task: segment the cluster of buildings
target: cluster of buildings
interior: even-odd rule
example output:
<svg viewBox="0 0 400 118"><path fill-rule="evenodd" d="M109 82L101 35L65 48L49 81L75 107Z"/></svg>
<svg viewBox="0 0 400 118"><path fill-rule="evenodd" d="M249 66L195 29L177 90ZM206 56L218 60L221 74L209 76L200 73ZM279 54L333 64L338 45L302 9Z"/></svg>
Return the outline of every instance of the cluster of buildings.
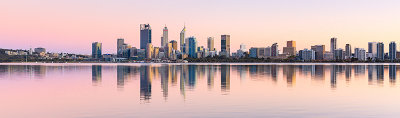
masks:
<svg viewBox="0 0 400 118"><path fill-rule="evenodd" d="M125 43L123 38L117 39L117 54L106 54L102 55L102 44L98 42L94 42L92 45L92 59L103 59L111 61L126 60L141 60L145 59L150 60L173 60L189 58L196 58L213 57L217 55L232 58L245 58L243 57L255 58L287 59L288 58L306 61L312 61L316 60L321 61L350 60L356 60L363 61L370 60L374 61L395 60L400 58L400 54L396 49L396 43L392 41L389 45L389 52L385 54L383 42L368 42L368 50L361 48L354 48L354 52L350 44L346 44L344 49L337 47L337 38L330 38L330 50L326 51L325 45L313 45L308 49L296 50L296 41L287 41L286 47L284 47L282 52L279 51L278 43L274 43L270 46L264 47L251 47L248 51L245 45L240 45L240 49L235 52L230 52L230 35L221 35L221 49L218 53L214 47L214 37L207 37L207 47L199 46L196 37L192 36L186 37L186 27L184 27L180 33L179 45L175 40L169 41L168 34L168 29L165 25L161 39L161 43L160 47L155 47L152 43L152 30L149 24L140 24L140 48L137 48Z"/></svg>
<svg viewBox="0 0 400 118"><path fill-rule="evenodd" d="M296 41L287 41L287 46L283 48L283 53L279 52L277 43L272 44L272 46L262 47L257 47L259 48L254 47L250 48L249 53L249 57L256 58L284 59L290 57L296 57L297 60L308 61L312 61L316 60L321 61L349 60L367 61L368 60L375 61L396 60L400 58L400 52L397 52L396 46L396 42L390 42L389 47L389 52L385 54L384 47L384 42L368 42L368 51L363 48L354 48L354 53L350 44L346 44L344 49L337 47L337 38L330 38L330 50L328 51L325 50L325 45L314 45L307 49L307 48L302 50L296 51Z"/></svg>
<svg viewBox="0 0 400 118"><path fill-rule="evenodd" d="M7 55L13 56L17 55L22 56L31 56L38 57L40 59L75 59L83 59L88 57L86 56L73 54L65 53L53 53L47 52L45 48L39 47L37 48L33 48L35 49L30 48L29 50L20 50L22 49L15 50L5 49L4 52Z"/></svg>
<svg viewBox="0 0 400 118"><path fill-rule="evenodd" d="M178 47L178 42L175 40L169 40L168 35L168 28L165 26L163 29L163 34L162 34L160 47L154 46L152 42L152 30L149 24L140 24L140 46L141 47L137 48L125 43L123 38L117 39L117 50L116 54L102 54L102 43L98 42L92 42L92 59L103 59L107 61L135 60L162 60L166 61L173 60L189 58L196 58L213 57L217 55L228 57L232 56L231 55L230 48L230 35L221 35L221 50L218 54L214 46L214 37L207 37L207 47L199 46L196 37L192 36L186 36L186 27L184 27L180 33L180 37L179 48ZM243 52L247 52L244 49Z"/></svg>

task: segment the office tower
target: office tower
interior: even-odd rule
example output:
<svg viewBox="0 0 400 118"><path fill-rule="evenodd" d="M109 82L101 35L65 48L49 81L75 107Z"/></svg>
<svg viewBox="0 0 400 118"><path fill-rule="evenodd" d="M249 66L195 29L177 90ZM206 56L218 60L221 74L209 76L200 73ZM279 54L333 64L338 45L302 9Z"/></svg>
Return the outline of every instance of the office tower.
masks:
<svg viewBox="0 0 400 118"><path fill-rule="evenodd" d="M324 59L325 51L325 45L313 45L315 46L311 46L311 50L314 50L315 52L315 59L318 60L323 60Z"/></svg>
<svg viewBox="0 0 400 118"><path fill-rule="evenodd" d="M266 46L264 53L264 57L271 57L272 48L269 46L267 48Z"/></svg>
<svg viewBox="0 0 400 118"><path fill-rule="evenodd" d="M313 50L303 49L305 50L300 50L299 53L301 52L301 55L300 56L302 60L306 61L310 61L315 60L315 51Z"/></svg>
<svg viewBox="0 0 400 118"><path fill-rule="evenodd" d="M151 57L157 59L159 58L160 48L158 47L153 47L153 53Z"/></svg>
<svg viewBox="0 0 400 118"><path fill-rule="evenodd" d="M154 52L154 48L152 44L150 43L148 43L145 50L146 52L145 56L146 54L146 58L151 59L153 56Z"/></svg>
<svg viewBox="0 0 400 118"><path fill-rule="evenodd" d="M169 42L172 44L172 48L173 50L177 50L177 41L173 40L172 40Z"/></svg>
<svg viewBox="0 0 400 118"><path fill-rule="evenodd" d="M362 48L360 48L357 53L357 56L358 60L365 61L366 59L366 51Z"/></svg>
<svg viewBox="0 0 400 118"><path fill-rule="evenodd" d="M350 44L346 44L345 49L345 59L350 59L352 56L351 45Z"/></svg>
<svg viewBox="0 0 400 118"><path fill-rule="evenodd" d="M37 47L39 48L35 48L34 51L36 53L40 53L38 54L42 53L46 53L46 49L41 47Z"/></svg>
<svg viewBox="0 0 400 118"><path fill-rule="evenodd" d="M186 28L184 25L184 27L180 33L180 49L183 54L185 51L184 47L185 49L185 36Z"/></svg>
<svg viewBox="0 0 400 118"><path fill-rule="evenodd" d="M396 44L393 40L393 42L390 42L389 47L389 59L393 61L394 60L396 60L396 55L397 49L396 48Z"/></svg>
<svg viewBox="0 0 400 118"><path fill-rule="evenodd" d="M385 54L384 50L384 46L383 42L378 42L377 45L377 60L384 60L384 56Z"/></svg>
<svg viewBox="0 0 400 118"><path fill-rule="evenodd" d="M283 54L292 55L296 55L296 42L294 41L287 41L287 46L285 47L283 47Z"/></svg>
<svg viewBox="0 0 400 118"><path fill-rule="evenodd" d="M252 46L249 50L249 57L252 58L257 58L258 53L257 55L257 53L258 49L253 47Z"/></svg>
<svg viewBox="0 0 400 118"><path fill-rule="evenodd" d="M140 27L140 49L146 49L147 45L147 44L151 43L152 37L152 32L151 28L149 24L141 24Z"/></svg>
<svg viewBox="0 0 400 118"><path fill-rule="evenodd" d="M354 58L358 58L356 59L360 58L357 56L359 56L358 52L359 54L360 48L354 48Z"/></svg>
<svg viewBox="0 0 400 118"><path fill-rule="evenodd" d="M192 36L193 37L189 37L188 40L188 51L189 57L194 58L198 57L197 56L196 52L197 54L197 42L196 38Z"/></svg>
<svg viewBox="0 0 400 118"><path fill-rule="evenodd" d="M214 44L214 37L208 37L207 40L207 47L209 50L210 51L215 51Z"/></svg>
<svg viewBox="0 0 400 118"><path fill-rule="evenodd" d="M240 48L241 49L237 50L236 54L237 52L237 57L239 57L240 58L245 56L246 49L246 45L242 44L241 43Z"/></svg>
<svg viewBox="0 0 400 118"><path fill-rule="evenodd" d="M260 58L266 58L265 54L266 52L265 53L265 48L258 48L258 52L257 50L258 54L257 57Z"/></svg>
<svg viewBox="0 0 400 118"><path fill-rule="evenodd" d="M161 38L161 47L165 47L168 46L168 41L169 43L168 36L168 28L165 26L163 30L163 36Z"/></svg>
<svg viewBox="0 0 400 118"><path fill-rule="evenodd" d="M117 38L117 56L120 57L121 57L124 49L124 39L123 38L119 38L118 40Z"/></svg>
<svg viewBox="0 0 400 118"><path fill-rule="evenodd" d="M375 58L377 57L377 42L368 42L368 52L370 56L368 57Z"/></svg>
<svg viewBox="0 0 400 118"><path fill-rule="evenodd" d="M92 43L92 58L99 59L102 57L102 43L97 42L93 42L95 43Z"/></svg>
<svg viewBox="0 0 400 118"><path fill-rule="evenodd" d="M335 49L334 52L334 59L337 60L343 60L344 58L343 49L339 48L340 49Z"/></svg>
<svg viewBox="0 0 400 118"><path fill-rule="evenodd" d="M231 56L230 55L230 35L221 35L221 52L223 52L223 54L227 57Z"/></svg>
<svg viewBox="0 0 400 118"><path fill-rule="evenodd" d="M167 52L165 53L167 58L171 58L171 56L173 48L173 44L172 43L168 43L166 47L165 48L164 52Z"/></svg>
<svg viewBox="0 0 400 118"><path fill-rule="evenodd" d="M274 57L279 55L278 45L279 44L275 43L271 46L271 56L273 56Z"/></svg>
<svg viewBox="0 0 400 118"><path fill-rule="evenodd" d="M337 38L333 37L332 39L331 37L331 42L330 47L331 45L330 50L333 54L337 46Z"/></svg>

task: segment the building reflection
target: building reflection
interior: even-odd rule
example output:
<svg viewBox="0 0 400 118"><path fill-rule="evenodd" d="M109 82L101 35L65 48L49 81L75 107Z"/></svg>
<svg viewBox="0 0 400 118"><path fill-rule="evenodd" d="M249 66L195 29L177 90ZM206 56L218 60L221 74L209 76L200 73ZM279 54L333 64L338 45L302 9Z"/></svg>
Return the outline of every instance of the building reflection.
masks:
<svg viewBox="0 0 400 118"><path fill-rule="evenodd" d="M221 65L221 91L224 92L229 92L230 88L230 65Z"/></svg>
<svg viewBox="0 0 400 118"><path fill-rule="evenodd" d="M345 65L345 74L346 82L349 82L351 78L352 72L352 65Z"/></svg>
<svg viewBox="0 0 400 118"><path fill-rule="evenodd" d="M330 82L331 84L331 88L336 88L337 79L337 75L339 68L338 70L339 66L337 65L332 65L331 68L331 77Z"/></svg>
<svg viewBox="0 0 400 118"><path fill-rule="evenodd" d="M207 85L209 90L213 89L214 87L214 80L216 71L216 67L214 65L210 65L208 66L207 67L207 71L206 69L207 73Z"/></svg>
<svg viewBox="0 0 400 118"><path fill-rule="evenodd" d="M161 77L161 86L163 94L163 96L166 100L168 97L168 87L169 81L170 81L172 77L170 76L172 76L170 68L170 65L165 65L167 66L163 66L159 67L159 71L160 69L159 73Z"/></svg>
<svg viewBox="0 0 400 118"><path fill-rule="evenodd" d="M90 73L91 68L92 82L92 86L104 85L107 79L107 73L110 71L115 74L115 70L118 72L116 78L110 78L117 83L118 90L129 88L130 80L137 78L141 78L134 80L133 85L140 84L140 100L147 102L151 101L153 87L153 95L161 95L165 100L174 95L173 93L179 92L186 99L187 95L191 95L191 91L208 89L210 91L219 86L214 84L220 84L220 92L227 95L231 90L235 90L231 83L244 83L250 81L263 81L267 83L271 83L288 87L303 87L299 84L304 84L304 81L309 81L330 86L334 90L347 85L339 84L345 82L358 82L357 78L365 75L369 85L377 85L381 86L388 84L395 86L399 66L395 65L370 65L366 64L358 65L357 64L351 65L335 65L324 65L312 64L300 65L302 64L284 65L275 64L267 65L201 65L185 64L181 65L167 64L154 65L150 64L144 64L140 66L124 65L111 66L103 65L75 66L57 66L35 65L0 65L0 80L5 79L17 79L25 77L31 79L41 78L44 79L58 75L69 74L72 72L80 72L77 74ZM325 75L330 75L330 81L320 82L325 80ZM385 73L388 74L385 81ZM248 75L249 79L245 80ZM116 83L111 84L115 86ZM154 91L159 93L154 93Z"/></svg>
<svg viewBox="0 0 400 118"><path fill-rule="evenodd" d="M396 65L389 65L389 81L391 85L394 85L396 82L396 75L397 69Z"/></svg>
<svg viewBox="0 0 400 118"><path fill-rule="evenodd" d="M377 79L378 85L383 85L384 79L384 65L376 65L376 69Z"/></svg>
<svg viewBox="0 0 400 118"><path fill-rule="evenodd" d="M148 102L151 98L151 94L152 90L151 92L152 87L151 82L152 84L152 70L153 70L151 66L141 66L140 69L140 100L146 101Z"/></svg>
<svg viewBox="0 0 400 118"><path fill-rule="evenodd" d="M286 76L287 86L290 87L294 86L296 83L296 75L295 71L296 67L295 65L287 65L283 66L283 75Z"/></svg>
<svg viewBox="0 0 400 118"><path fill-rule="evenodd" d="M101 83L102 75L102 66L100 65L92 65L92 85L96 86Z"/></svg>

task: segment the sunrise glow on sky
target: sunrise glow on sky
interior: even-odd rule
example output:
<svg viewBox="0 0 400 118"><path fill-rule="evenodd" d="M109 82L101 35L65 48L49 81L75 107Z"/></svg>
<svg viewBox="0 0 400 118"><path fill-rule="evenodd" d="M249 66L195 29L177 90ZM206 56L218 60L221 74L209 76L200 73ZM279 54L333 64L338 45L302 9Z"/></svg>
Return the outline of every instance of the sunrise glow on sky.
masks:
<svg viewBox="0 0 400 118"><path fill-rule="evenodd" d="M346 43L352 44L353 48L358 47L367 48L367 42L374 41L383 41L387 46L390 41L399 41L400 37L400 1L394 0L334 0L328 1L316 0L187 0L58 0L0 0L0 48L25 49L40 47L45 47L50 52L64 52L90 54L91 50L91 43L97 41L103 43L103 53L116 53L116 38L125 38L125 42L139 48L139 24L149 23L153 31L153 45L159 46L164 24L169 28L169 39L179 41L179 33L186 23L188 36L195 36L200 46L206 46L207 37L215 37L216 48L220 51L220 34L231 34L231 50L236 51L242 43L249 47L265 47L277 42L282 50L288 40L296 40L298 49L308 48L312 45L325 44L329 50L329 38L338 37L338 48L344 48Z"/></svg>

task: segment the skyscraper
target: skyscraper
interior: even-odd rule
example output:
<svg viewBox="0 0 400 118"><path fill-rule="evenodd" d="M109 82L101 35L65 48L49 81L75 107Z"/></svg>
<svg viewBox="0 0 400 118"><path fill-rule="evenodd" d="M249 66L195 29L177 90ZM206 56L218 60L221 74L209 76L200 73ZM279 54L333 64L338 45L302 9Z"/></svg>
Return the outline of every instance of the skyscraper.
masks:
<svg viewBox="0 0 400 118"><path fill-rule="evenodd" d="M287 46L285 47L283 47L283 54L292 55L296 55L296 41L287 41Z"/></svg>
<svg viewBox="0 0 400 118"><path fill-rule="evenodd" d="M377 58L376 56L377 60L384 60L384 56L385 54L384 50L384 46L383 42L378 42L377 45Z"/></svg>
<svg viewBox="0 0 400 118"><path fill-rule="evenodd" d="M271 56L273 56L274 57L279 55L278 46L277 42L276 44L275 42L271 47Z"/></svg>
<svg viewBox="0 0 400 118"><path fill-rule="evenodd" d="M350 44L346 44L345 49L345 59L348 59L352 57L352 53L351 46Z"/></svg>
<svg viewBox="0 0 400 118"><path fill-rule="evenodd" d="M315 51L315 59L318 60L323 60L324 59L325 51L325 45L313 45L315 46L311 46L311 49Z"/></svg>
<svg viewBox="0 0 400 118"><path fill-rule="evenodd" d="M197 54L197 42L196 38L192 36L193 37L189 37L188 40L188 51L189 57L194 58L198 57L197 56L196 52Z"/></svg>
<svg viewBox="0 0 400 118"><path fill-rule="evenodd" d="M396 44L393 40L391 43L390 41L389 48L389 59L392 61L396 59L396 55L397 49L396 48Z"/></svg>
<svg viewBox="0 0 400 118"><path fill-rule="evenodd" d="M151 28L149 24L141 24L140 27L140 49L146 49L147 44L150 43L151 43L152 37L152 33L150 32L152 32Z"/></svg>
<svg viewBox="0 0 400 118"><path fill-rule="evenodd" d="M334 52L337 47L337 38L334 37L332 38L331 39L330 47L331 45L330 49L330 52L334 53Z"/></svg>
<svg viewBox="0 0 400 118"><path fill-rule="evenodd" d="M210 51L215 51L214 44L214 38L212 37L208 37L207 40L207 47L209 50Z"/></svg>
<svg viewBox="0 0 400 118"><path fill-rule="evenodd" d="M375 58L376 58L377 54L377 42L368 42L368 52L370 56L368 57Z"/></svg>
<svg viewBox="0 0 400 118"><path fill-rule="evenodd" d="M94 42L93 44L92 42L92 58L99 59L102 57L102 44L98 42Z"/></svg>
<svg viewBox="0 0 400 118"><path fill-rule="evenodd" d="M124 39L123 38L119 38L118 40L117 38L117 56L120 57L121 57L123 52L124 46Z"/></svg>
<svg viewBox="0 0 400 118"><path fill-rule="evenodd" d="M344 56L343 49L339 48L340 49L335 49L334 54L334 59L337 60L343 60L344 58Z"/></svg>
<svg viewBox="0 0 400 118"><path fill-rule="evenodd" d="M223 54L227 57L231 56L230 55L230 35L221 35L221 52L223 52Z"/></svg>
<svg viewBox="0 0 400 118"><path fill-rule="evenodd" d="M184 48L185 42L185 36L186 28L184 25L184 27L180 33L180 49L182 53L186 50L184 49L185 47Z"/></svg>
<svg viewBox="0 0 400 118"><path fill-rule="evenodd" d="M146 46L146 53L145 54L147 59L152 59L150 58L154 57L154 48L152 44L150 43L149 42Z"/></svg>
<svg viewBox="0 0 400 118"><path fill-rule="evenodd" d="M163 30L163 36L161 38L161 47L166 47L167 46L169 41L168 38L168 28L165 26Z"/></svg>
<svg viewBox="0 0 400 118"><path fill-rule="evenodd" d="M173 40L172 40L169 42L172 44L172 48L173 50L177 50L177 41Z"/></svg>

